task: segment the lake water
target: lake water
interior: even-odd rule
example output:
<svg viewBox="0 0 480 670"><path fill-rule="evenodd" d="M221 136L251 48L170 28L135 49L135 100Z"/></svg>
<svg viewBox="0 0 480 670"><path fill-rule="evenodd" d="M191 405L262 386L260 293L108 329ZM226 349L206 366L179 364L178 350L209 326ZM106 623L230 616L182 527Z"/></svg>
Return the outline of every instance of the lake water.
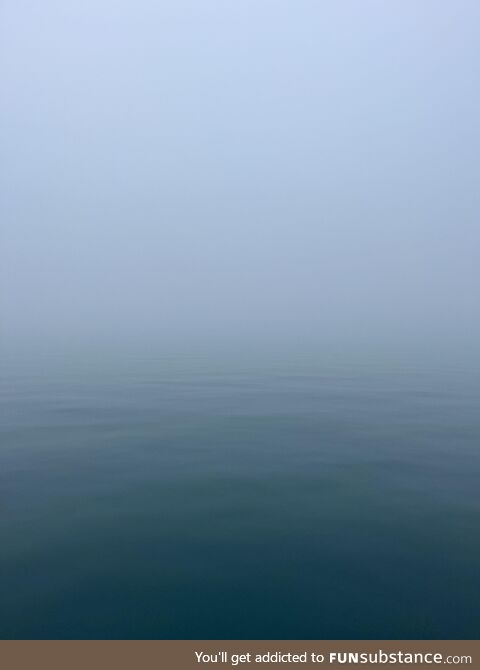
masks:
<svg viewBox="0 0 480 670"><path fill-rule="evenodd" d="M2 368L2 400L0 470L0 638L264 638L268 639L403 638L477 638L480 618L480 384L478 372L445 364L434 367L275 361L263 365L246 360L233 365L192 357L123 360L37 361L32 365L5 362Z"/></svg>

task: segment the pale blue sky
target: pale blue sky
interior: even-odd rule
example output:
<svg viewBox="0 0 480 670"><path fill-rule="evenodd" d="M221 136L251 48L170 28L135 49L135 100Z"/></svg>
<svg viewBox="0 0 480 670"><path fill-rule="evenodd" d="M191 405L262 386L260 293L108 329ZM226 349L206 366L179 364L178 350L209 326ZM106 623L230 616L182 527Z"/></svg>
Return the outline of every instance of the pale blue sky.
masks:
<svg viewBox="0 0 480 670"><path fill-rule="evenodd" d="M0 64L1 111L2 329L5 341L154 343L161 348L175 342L283 342L301 346L344 342L473 347L480 341L480 4L476 0L371 2L300 0L41 1L3 0L1 5Z"/></svg>

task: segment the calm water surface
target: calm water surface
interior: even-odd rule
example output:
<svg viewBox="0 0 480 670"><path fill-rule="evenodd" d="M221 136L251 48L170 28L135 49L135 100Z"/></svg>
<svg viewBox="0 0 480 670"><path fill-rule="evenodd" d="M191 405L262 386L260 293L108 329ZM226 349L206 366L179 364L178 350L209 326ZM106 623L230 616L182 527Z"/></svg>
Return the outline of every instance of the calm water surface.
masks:
<svg viewBox="0 0 480 670"><path fill-rule="evenodd" d="M398 366L312 364L224 365L193 358L73 362L40 360L31 366L8 362L3 365L0 464L0 638L477 638L480 616L480 378L472 370L443 366L433 369Z"/></svg>

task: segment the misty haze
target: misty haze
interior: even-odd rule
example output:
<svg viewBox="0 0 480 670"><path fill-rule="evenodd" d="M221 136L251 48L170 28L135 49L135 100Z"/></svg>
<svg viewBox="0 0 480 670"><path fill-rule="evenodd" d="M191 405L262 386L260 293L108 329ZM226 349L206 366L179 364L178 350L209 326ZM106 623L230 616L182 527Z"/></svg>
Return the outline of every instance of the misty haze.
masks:
<svg viewBox="0 0 480 670"><path fill-rule="evenodd" d="M480 332L480 5L472 0L351 3L271 0L3 1L0 10L0 324L2 412L0 418L0 638L355 639L476 638L479 618Z"/></svg>

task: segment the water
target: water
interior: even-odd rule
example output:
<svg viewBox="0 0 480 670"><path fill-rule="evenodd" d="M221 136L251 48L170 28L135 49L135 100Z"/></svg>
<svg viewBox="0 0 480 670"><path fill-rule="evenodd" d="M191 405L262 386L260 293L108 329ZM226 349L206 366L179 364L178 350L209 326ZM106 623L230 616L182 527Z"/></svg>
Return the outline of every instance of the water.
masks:
<svg viewBox="0 0 480 670"><path fill-rule="evenodd" d="M243 638L290 639L381 638L478 638L480 591L480 382L478 374L466 368L330 364L320 361L223 364L194 358L161 359L38 361L34 366L5 363L2 370L2 418L0 460L0 638Z"/></svg>

